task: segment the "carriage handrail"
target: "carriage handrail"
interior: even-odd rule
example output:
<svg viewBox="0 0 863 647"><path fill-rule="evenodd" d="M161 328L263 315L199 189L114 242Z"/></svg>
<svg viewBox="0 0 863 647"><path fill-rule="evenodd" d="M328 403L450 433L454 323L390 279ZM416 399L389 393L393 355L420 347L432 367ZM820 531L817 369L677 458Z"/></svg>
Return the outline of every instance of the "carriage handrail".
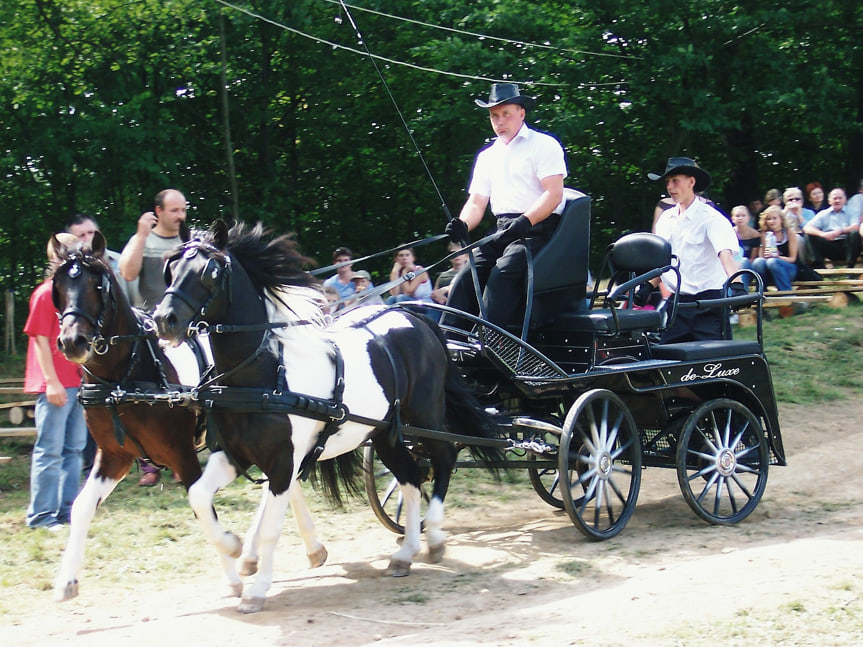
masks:
<svg viewBox="0 0 863 647"><path fill-rule="evenodd" d="M693 308L703 310L717 308L738 308L755 304L758 313L757 320L757 341L763 349L763 321L762 312L764 300L764 282L760 274L748 268L743 268L730 275L723 286L722 292L727 294L729 286L735 279L744 275L751 275L755 282L755 291L750 293L738 296L729 296L712 299L702 299L686 303L678 303L678 308Z"/></svg>

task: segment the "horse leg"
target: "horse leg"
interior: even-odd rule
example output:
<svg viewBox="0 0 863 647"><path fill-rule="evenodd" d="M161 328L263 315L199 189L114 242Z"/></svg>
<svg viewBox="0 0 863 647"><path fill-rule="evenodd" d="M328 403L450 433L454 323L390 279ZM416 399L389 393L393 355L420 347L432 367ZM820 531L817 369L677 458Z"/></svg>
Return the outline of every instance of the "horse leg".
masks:
<svg viewBox="0 0 863 647"><path fill-rule="evenodd" d="M409 483L399 485L403 499L405 517L404 522L405 534L399 550L392 555L387 569L388 573L394 577L403 577L408 575L414 558L420 549L421 522L420 513L421 492L419 488Z"/></svg>
<svg viewBox="0 0 863 647"><path fill-rule="evenodd" d="M317 568L325 564L328 554L326 548L317 538L314 521L307 504L302 490L299 486L291 490L290 505L294 515L298 530L305 547L310 568ZM258 551L259 533L265 507L269 495L266 487L262 493L262 498L252 524L247 532L240 561L239 575L246 576L256 574L258 567Z"/></svg>
<svg viewBox="0 0 863 647"><path fill-rule="evenodd" d="M258 546L260 529L266 505L269 496L266 484L262 489L262 496L251 525L247 531L240 559L240 563L239 574L243 576L253 575L257 572L258 566Z"/></svg>
<svg viewBox="0 0 863 647"><path fill-rule="evenodd" d="M62 602L78 596L78 575L83 564L87 534L91 522L100 503L105 500L114 489L119 481L127 474L132 463L132 458L127 459L124 467L120 461L104 460L100 453L84 486L75 499L71 511L69 538L61 560L60 567L54 583L54 598L56 602ZM121 475L115 479L105 475L109 473ZM108 465L109 461L115 465Z"/></svg>
<svg viewBox="0 0 863 647"><path fill-rule="evenodd" d="M425 533L428 550L428 563L437 563L441 561L445 551L445 543L447 536L443 529L444 517L444 504L457 454L451 444L441 445L438 451L433 452L431 458L434 475L434 482L432 494L425 516Z"/></svg>
<svg viewBox="0 0 863 647"><path fill-rule="evenodd" d="M421 495L420 485L423 478L419 467L405 445L400 443L392 447L382 434L373 438L373 443L379 458L398 481L404 507L404 523L405 533L398 551L392 555L386 572L395 577L408 576L414 558L420 549L421 523L420 515Z"/></svg>
<svg viewBox="0 0 863 647"><path fill-rule="evenodd" d="M267 487L268 501L264 502L259 534L259 542L260 554L259 569L256 579L244 592L238 611L242 613L255 613L262 610L265 602L267 592L272 584L275 548L282 529L284 517L291 498L290 489L299 485L294 481L286 492L276 495Z"/></svg>
<svg viewBox="0 0 863 647"><path fill-rule="evenodd" d="M235 479L237 474L224 452L219 451L213 453L208 460L202 476L189 487L188 494L189 502L208 542L214 546L220 558L230 591L237 596L242 595L243 585L236 568L236 558L240 555L242 547L240 540L234 533L224 530L216 516L213 504L215 493Z"/></svg>
<svg viewBox="0 0 863 647"><path fill-rule="evenodd" d="M291 490L290 503L295 519L298 531L304 544L310 567L317 568L324 565L328 556L326 548L317 538L314 521L309 510L303 491L299 483L295 483Z"/></svg>

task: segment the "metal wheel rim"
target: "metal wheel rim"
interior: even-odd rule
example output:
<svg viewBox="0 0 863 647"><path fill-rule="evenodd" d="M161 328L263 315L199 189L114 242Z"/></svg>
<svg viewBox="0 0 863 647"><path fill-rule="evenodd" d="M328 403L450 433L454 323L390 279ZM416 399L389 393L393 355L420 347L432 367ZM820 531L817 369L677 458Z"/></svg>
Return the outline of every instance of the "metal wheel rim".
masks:
<svg viewBox="0 0 863 647"><path fill-rule="evenodd" d="M751 410L739 402L728 399L716 399L704 404L691 414L684 427L677 447L676 466L679 485L686 501L698 516L711 524L730 525L737 523L751 514L757 506L766 487L769 462L768 446L760 421Z"/></svg>
<svg viewBox="0 0 863 647"><path fill-rule="evenodd" d="M559 456L560 488L566 510L576 527L590 539L601 540L616 536L625 526L634 511L641 480L641 446L637 428L628 407L615 393L602 389L594 389L581 395L568 412L561 438Z"/></svg>

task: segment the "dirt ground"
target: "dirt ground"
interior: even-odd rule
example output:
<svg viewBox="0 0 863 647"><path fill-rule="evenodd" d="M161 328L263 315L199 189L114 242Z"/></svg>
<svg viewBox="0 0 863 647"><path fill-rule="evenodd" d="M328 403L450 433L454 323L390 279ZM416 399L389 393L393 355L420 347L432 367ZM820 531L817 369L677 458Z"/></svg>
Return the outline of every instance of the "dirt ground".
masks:
<svg viewBox="0 0 863 647"><path fill-rule="evenodd" d="M213 562L205 577L185 581L147 582L119 591L100 584L87 563L80 597L62 605L52 603L49 590L22 602L22 611L11 622L0 620L3 645L133 646L151 644L216 646L255 645L327 646L396 645L690 645L707 641L731 645L858 645L863 634L863 472L863 402L846 402L830 408L784 406L780 419L790 466L771 469L765 496L752 517L735 527L710 527L691 513L679 491L673 470L648 469L644 476L637 510L621 536L597 544L584 539L564 514L549 507L531 492L480 514L475 510L450 511L448 551L440 565L416 564L409 578L391 579L383 574L396 537L378 525L357 524L361 529L339 536L329 524L350 529L350 519L318 519L330 556L328 564L314 571L307 569L298 544L281 541L274 584L264 611L248 617L235 612L236 599L222 596L220 569L209 546L201 550Z"/></svg>

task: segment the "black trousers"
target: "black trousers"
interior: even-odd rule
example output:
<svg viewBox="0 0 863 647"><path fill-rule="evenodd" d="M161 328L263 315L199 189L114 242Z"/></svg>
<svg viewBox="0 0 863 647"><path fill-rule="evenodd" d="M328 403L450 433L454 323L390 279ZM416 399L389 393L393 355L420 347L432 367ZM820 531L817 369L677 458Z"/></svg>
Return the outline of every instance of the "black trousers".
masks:
<svg viewBox="0 0 863 647"><path fill-rule="evenodd" d="M835 240L827 240L821 237L813 236L807 236L812 255L812 266L817 269L824 268L824 261L827 257L835 263L845 262L847 267L854 267L857 259L861 252L861 239L859 231L853 231L844 238Z"/></svg>
<svg viewBox="0 0 863 647"><path fill-rule="evenodd" d="M493 241L480 246L474 250L474 259L487 318L492 323L503 326L513 322L518 309L525 299L525 281L527 269L527 257L524 247L528 247L534 256L547 244L560 218L553 215L531 229L527 238L507 244ZM447 305L476 315L479 311L478 299L474 288L470 266L468 263L453 280ZM512 216L501 216L497 218L499 228Z"/></svg>
<svg viewBox="0 0 863 647"><path fill-rule="evenodd" d="M660 343L670 343L707 340L722 340L723 320L724 310L720 308L704 309L678 307L674 323L662 334ZM693 295L679 295L677 304L691 303L695 301L722 298L723 294L722 290L709 290ZM731 329L728 325L729 339L731 336Z"/></svg>

